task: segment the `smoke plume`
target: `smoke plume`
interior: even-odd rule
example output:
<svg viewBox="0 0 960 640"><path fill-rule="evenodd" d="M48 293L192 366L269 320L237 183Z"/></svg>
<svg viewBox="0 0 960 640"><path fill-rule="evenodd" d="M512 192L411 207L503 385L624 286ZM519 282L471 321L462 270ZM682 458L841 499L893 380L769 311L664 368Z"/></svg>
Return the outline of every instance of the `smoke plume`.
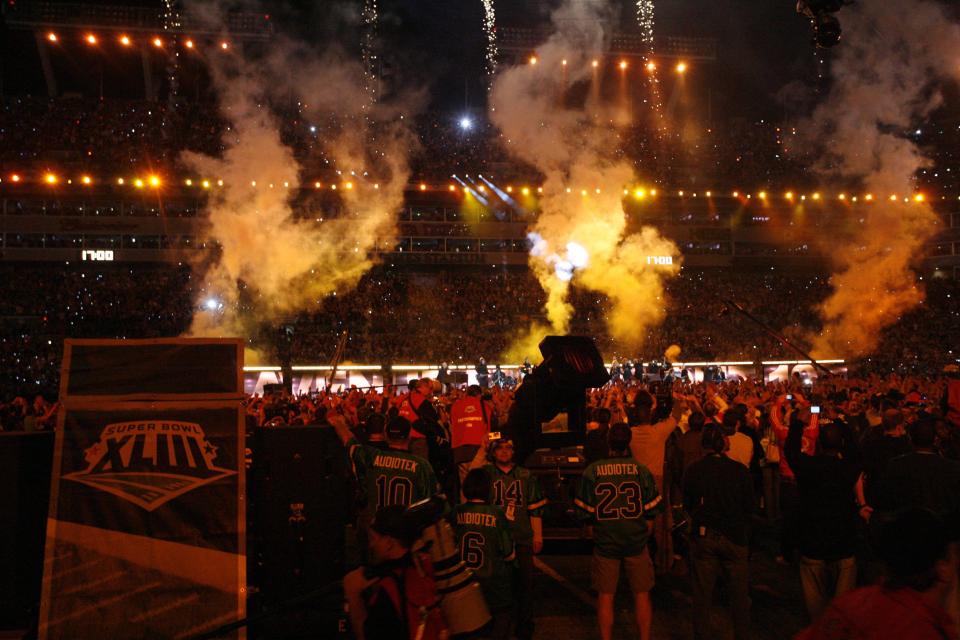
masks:
<svg viewBox="0 0 960 640"><path fill-rule="evenodd" d="M814 357L855 357L869 354L876 346L882 330L923 300L924 293L915 280L911 267L922 255L924 244L936 231L938 219L928 203L904 202L915 190L913 179L917 170L929 163L908 135L941 103L935 82L951 74L957 78L960 55L960 30L936 3L924 0L873 0L857 3L840 13L845 34L832 65L833 85L829 94L805 125L824 147L825 155L817 170L829 175L859 182L874 199L855 238L835 252L836 268L831 280L833 292L818 308L824 324L822 333L810 336Z"/></svg>
<svg viewBox="0 0 960 640"><path fill-rule="evenodd" d="M529 231L532 244L530 265L547 295L545 310L549 327L537 323L511 346L506 357L513 359L536 353L535 345L547 332L567 333L574 310L568 299L571 283L606 295L610 302L606 325L619 348L634 349L642 343L647 328L660 322L665 314L662 279L679 271L678 252L674 244L649 227L628 235L622 192L637 181L630 164L614 156L617 132L614 124L623 119L619 108L602 104L595 89L582 104L571 106L568 94L569 86L589 80L597 73L591 61L602 56L609 42L603 25L611 24L607 0L568 0L552 15L553 33L537 50L538 65L522 64L506 70L496 77L491 92L492 119L501 131L511 154L537 168L544 177L539 216ZM673 266L655 266L648 264L648 256L673 256ZM555 71L564 67L565 75Z"/></svg>
<svg viewBox="0 0 960 640"><path fill-rule="evenodd" d="M264 56L245 55L237 46L228 54L215 53L205 59L219 100L221 116L230 124L222 138L224 150L221 158L187 152L183 160L200 175L221 178L223 186L211 186L207 203L208 223L204 240L218 248L199 267L205 282L190 331L191 335L253 335L256 325L281 322L297 312L314 308L327 296L350 288L375 264L377 246L392 246L396 236L396 217L410 173L408 159L416 144L409 113L419 105L419 96L401 96L388 105L375 102L367 90L362 66L334 48L320 54L308 46L277 36ZM281 137L281 123L271 106L280 98L288 104L298 98L300 124L305 130L308 122L319 123L320 166L302 166ZM340 211L331 216L308 198L292 206L303 180L322 174L335 177Z"/></svg>

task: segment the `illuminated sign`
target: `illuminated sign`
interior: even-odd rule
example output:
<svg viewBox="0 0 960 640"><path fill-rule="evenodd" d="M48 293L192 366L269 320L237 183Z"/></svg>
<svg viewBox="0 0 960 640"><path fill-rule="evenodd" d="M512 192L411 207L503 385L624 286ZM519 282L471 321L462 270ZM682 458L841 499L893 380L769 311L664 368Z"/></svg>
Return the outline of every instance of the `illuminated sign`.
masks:
<svg viewBox="0 0 960 640"><path fill-rule="evenodd" d="M81 259L85 261L89 260L92 261L114 261L114 251L110 250L81 250Z"/></svg>
<svg viewBox="0 0 960 640"><path fill-rule="evenodd" d="M647 256L647 265L673 265L673 256Z"/></svg>

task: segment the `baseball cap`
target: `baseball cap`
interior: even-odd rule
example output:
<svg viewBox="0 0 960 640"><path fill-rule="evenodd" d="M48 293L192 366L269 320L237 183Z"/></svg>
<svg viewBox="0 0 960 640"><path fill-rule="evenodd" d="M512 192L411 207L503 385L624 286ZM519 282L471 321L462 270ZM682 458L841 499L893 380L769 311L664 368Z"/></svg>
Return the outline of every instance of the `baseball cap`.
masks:
<svg viewBox="0 0 960 640"><path fill-rule="evenodd" d="M378 509L370 528L378 534L391 537L397 540L406 547L410 547L416 538L416 532L410 521L406 516L406 508L401 505L392 505Z"/></svg>
<svg viewBox="0 0 960 640"><path fill-rule="evenodd" d="M403 440L409 437L411 426L408 420L399 416L395 416L388 421L385 431L387 438L391 440Z"/></svg>

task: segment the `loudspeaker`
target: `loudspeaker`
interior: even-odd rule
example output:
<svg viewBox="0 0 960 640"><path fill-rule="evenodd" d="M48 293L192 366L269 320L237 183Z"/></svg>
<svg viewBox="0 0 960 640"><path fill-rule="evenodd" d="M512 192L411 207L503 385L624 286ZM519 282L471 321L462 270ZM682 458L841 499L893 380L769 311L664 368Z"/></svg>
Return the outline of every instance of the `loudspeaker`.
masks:
<svg viewBox="0 0 960 640"><path fill-rule="evenodd" d="M335 583L344 575L345 528L351 517L353 492L348 455L331 426L300 426L256 429L253 435L250 479L250 524L249 581L257 593L256 602L250 606L252 616L257 610L276 610L295 598ZM255 637L335 637L342 611L338 591L328 592L324 596L307 602L251 631Z"/></svg>
<svg viewBox="0 0 960 640"><path fill-rule="evenodd" d="M54 432L26 433L0 433L0 510L0 565L3 569L0 573L0 629L36 629L43 571L44 544L47 520L54 440Z"/></svg>

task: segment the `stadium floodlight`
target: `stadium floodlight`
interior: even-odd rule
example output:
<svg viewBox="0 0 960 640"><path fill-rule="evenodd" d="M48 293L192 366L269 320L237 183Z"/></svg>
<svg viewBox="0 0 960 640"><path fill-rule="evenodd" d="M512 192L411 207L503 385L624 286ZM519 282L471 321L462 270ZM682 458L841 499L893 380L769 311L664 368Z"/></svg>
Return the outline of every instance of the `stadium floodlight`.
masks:
<svg viewBox="0 0 960 640"><path fill-rule="evenodd" d="M459 121L459 126L461 130L467 131L472 129L473 124L472 119L468 116L462 116Z"/></svg>

